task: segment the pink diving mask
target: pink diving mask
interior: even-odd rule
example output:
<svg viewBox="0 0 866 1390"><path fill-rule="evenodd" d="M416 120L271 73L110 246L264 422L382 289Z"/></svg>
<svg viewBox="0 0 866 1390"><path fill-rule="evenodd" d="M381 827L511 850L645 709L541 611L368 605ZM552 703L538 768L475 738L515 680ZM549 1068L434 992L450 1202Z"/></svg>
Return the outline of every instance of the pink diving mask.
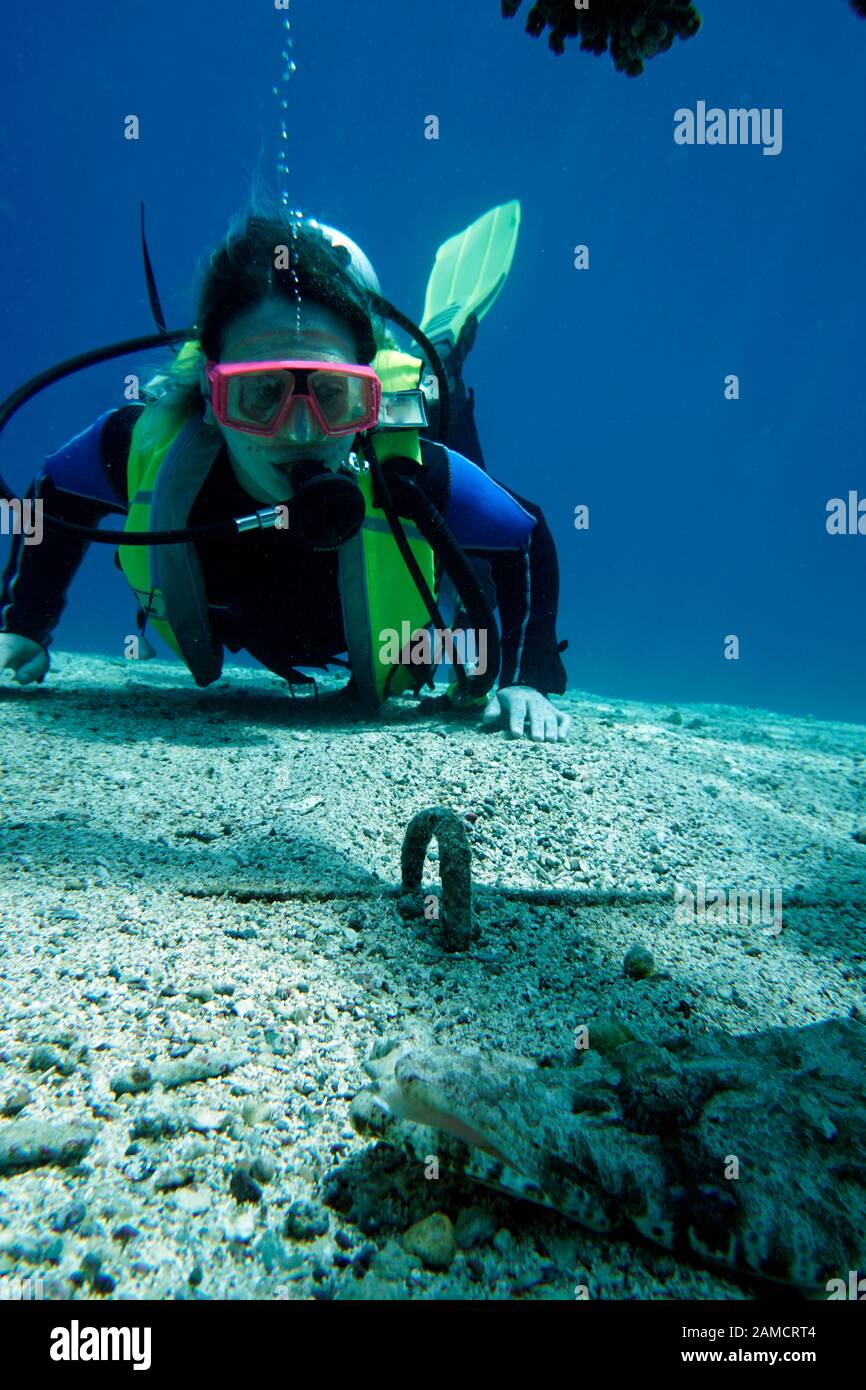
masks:
<svg viewBox="0 0 866 1390"><path fill-rule="evenodd" d="M206 363L206 374L211 386L211 402L216 419L225 426L260 436L274 436L284 425L296 401L304 399L323 432L329 436L341 436L366 431L375 427L379 418L382 390L379 378L370 366L316 361L277 360L253 362Z"/></svg>

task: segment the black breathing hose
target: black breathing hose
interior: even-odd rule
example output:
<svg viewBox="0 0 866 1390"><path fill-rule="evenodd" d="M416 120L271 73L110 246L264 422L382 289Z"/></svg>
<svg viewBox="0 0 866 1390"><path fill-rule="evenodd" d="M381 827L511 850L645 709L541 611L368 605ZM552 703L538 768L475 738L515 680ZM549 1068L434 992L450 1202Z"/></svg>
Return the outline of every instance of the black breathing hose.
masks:
<svg viewBox="0 0 866 1390"><path fill-rule="evenodd" d="M443 617L412 553L397 513L397 504L405 516L410 518L441 561L456 590L469 618L469 628L486 632L488 647L487 670L482 674L467 676L462 663L454 661L461 696L464 700L484 697L495 683L501 666L501 645L495 617L484 594L477 574L441 514L411 475L420 467L413 459L395 457L381 463L370 449L370 467L382 506L398 546L434 624L441 630L446 630Z"/></svg>

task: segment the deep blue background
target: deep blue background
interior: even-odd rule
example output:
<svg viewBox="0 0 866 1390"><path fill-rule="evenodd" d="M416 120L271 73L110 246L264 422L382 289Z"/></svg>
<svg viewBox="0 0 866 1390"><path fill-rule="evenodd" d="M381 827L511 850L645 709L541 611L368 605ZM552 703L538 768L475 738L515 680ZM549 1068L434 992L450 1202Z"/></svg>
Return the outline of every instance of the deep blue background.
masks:
<svg viewBox="0 0 866 1390"><path fill-rule="evenodd" d="M288 86L292 201L353 235L367 250L390 297L417 317L436 246L494 204L519 196L524 210L521 237L510 281L482 329L465 375L476 390L481 435L491 472L543 506L559 547L562 584L560 623L571 685L610 696L731 702L866 721L865 537L829 538L824 527L827 498L866 493L864 355L866 312L866 27L841 0L705 0L701 34L653 61L636 81L571 45L560 59L499 14L499 0L292 0L295 73ZM34 6L6 1L0 76L1 393L65 355L152 329L136 232L139 198L147 205L151 249L170 326L192 321L195 267L248 196L255 173L274 189L283 16L266 0ZM0 444L3 473L23 488L43 456L121 398L124 372L149 365L136 358L68 380L20 412ZM91 547L55 639L57 647L120 653L134 606L107 548ZM673 112L703 99L710 105L784 108L784 151L773 159L756 147L677 147ZM724 634L741 636L740 662L722 659ZM590 244L591 271L573 269L573 246ZM576 503L590 504L591 531L573 530ZM741 401L724 401L723 377L740 375ZM442 123L438 142L424 140L424 118L434 112ZM141 140L123 139L123 116L140 116Z"/></svg>

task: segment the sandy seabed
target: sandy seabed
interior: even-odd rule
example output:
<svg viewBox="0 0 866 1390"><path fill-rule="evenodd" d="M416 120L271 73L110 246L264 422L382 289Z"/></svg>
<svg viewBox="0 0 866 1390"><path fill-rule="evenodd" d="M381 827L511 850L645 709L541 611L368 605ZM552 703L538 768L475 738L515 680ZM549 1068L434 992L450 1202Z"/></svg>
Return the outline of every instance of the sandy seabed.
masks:
<svg viewBox="0 0 866 1390"><path fill-rule="evenodd" d="M371 1179L382 1192L382 1161L348 1123L349 1100L367 1081L360 1066L374 1046L410 1038L538 1056L568 1052L578 1026L613 1014L642 1037L793 1026L866 1012L866 728L734 707L610 702L573 690L554 702L574 719L569 742L541 746L397 699L372 719L345 701L342 678L319 678L319 698L291 699L283 680L235 666L211 689L197 690L179 666L59 653L42 687L2 687L2 873L0 918L0 1276L41 1277L47 1298L572 1298L579 1283L600 1298L754 1298L749 1282L690 1265L635 1241L594 1238L558 1215L459 1180L394 1170L393 1199L346 1204L345 1193ZM440 949L435 922L406 921L397 909L402 837L413 814L439 804L463 817L472 848L478 942L455 956ZM713 889L782 893L783 921L677 920L674 890L701 882ZM403 1247L406 1228L434 1211L459 1222L465 1244L444 1268L428 1267ZM636 980L623 973L624 955L637 944L653 952L655 974ZM18 1132L37 1150L22 1172L8 1137ZM432 847L424 883L437 892L437 853Z"/></svg>

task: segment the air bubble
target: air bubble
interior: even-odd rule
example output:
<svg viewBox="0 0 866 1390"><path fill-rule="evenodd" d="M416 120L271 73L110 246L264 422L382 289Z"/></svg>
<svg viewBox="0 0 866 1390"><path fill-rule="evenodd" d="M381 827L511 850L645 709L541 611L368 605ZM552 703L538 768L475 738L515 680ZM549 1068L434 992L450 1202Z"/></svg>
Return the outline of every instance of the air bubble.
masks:
<svg viewBox="0 0 866 1390"><path fill-rule="evenodd" d="M278 115L288 111L288 85L297 70L297 64L292 60L293 40L290 35L291 20L288 14L284 14L281 28L280 55L281 62L279 84L272 85L272 93L276 100ZM279 133L276 163L279 199L282 207L287 208L291 205L286 184L290 174L290 170L286 154L286 148L289 138L285 116L279 121Z"/></svg>

